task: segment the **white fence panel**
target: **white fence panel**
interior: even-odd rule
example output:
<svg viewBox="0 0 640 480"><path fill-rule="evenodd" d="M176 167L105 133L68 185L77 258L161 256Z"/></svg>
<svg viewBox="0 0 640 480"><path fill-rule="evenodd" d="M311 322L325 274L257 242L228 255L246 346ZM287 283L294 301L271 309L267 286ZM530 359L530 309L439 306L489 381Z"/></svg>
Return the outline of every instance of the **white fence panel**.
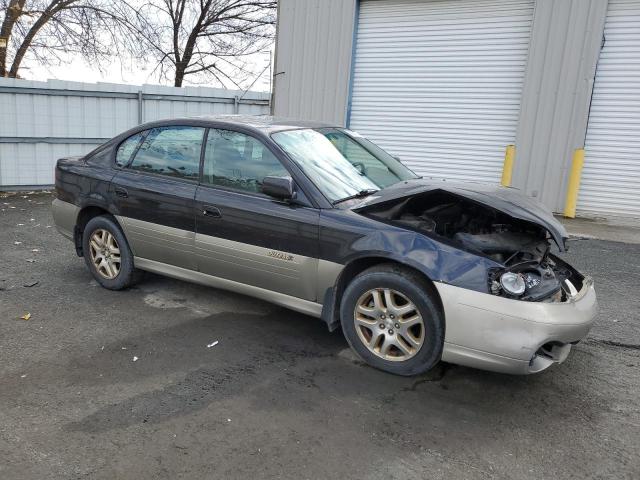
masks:
<svg viewBox="0 0 640 480"><path fill-rule="evenodd" d="M116 135L141 123L175 117L238 113L248 115L269 114L269 93L235 91L202 87L181 88L147 85L140 86L100 83L94 84L52 80L41 82L0 78L0 188L43 186L54 184L54 164L59 157L84 154Z"/></svg>

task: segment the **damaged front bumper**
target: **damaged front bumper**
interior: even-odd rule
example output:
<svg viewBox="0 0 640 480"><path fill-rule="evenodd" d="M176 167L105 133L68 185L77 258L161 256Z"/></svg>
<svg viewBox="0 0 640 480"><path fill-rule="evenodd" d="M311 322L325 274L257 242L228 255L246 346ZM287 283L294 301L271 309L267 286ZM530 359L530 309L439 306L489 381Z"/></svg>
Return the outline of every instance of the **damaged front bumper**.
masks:
<svg viewBox="0 0 640 480"><path fill-rule="evenodd" d="M441 283L435 283L444 305L446 329L442 361L504 373L517 374L529 374L539 372L554 364L563 362L567 357L572 345L584 338L593 324L597 311L597 302L592 280L586 276L580 291L568 301L554 303L521 301L478 292Z"/></svg>

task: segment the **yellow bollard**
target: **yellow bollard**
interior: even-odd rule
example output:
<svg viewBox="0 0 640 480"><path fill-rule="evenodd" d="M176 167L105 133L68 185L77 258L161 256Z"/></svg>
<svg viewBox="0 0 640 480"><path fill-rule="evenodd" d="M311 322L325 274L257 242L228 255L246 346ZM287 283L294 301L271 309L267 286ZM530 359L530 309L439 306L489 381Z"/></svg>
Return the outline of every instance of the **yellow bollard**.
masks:
<svg viewBox="0 0 640 480"><path fill-rule="evenodd" d="M572 166L569 175L567 193L564 212L564 216L568 218L575 218L576 214L576 209L581 179L581 174L584 164L584 148L579 148L574 151Z"/></svg>
<svg viewBox="0 0 640 480"><path fill-rule="evenodd" d="M511 186L513 168L515 157L515 145L509 145L506 147L501 184L501 185L507 187Z"/></svg>

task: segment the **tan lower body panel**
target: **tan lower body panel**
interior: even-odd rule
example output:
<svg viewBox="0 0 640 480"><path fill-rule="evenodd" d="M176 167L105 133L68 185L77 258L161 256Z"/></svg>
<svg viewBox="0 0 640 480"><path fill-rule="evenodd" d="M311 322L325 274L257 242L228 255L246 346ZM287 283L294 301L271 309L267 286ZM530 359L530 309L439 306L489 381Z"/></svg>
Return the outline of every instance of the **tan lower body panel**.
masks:
<svg viewBox="0 0 640 480"><path fill-rule="evenodd" d="M198 266L194 254L194 232L174 228L134 219L128 217L116 216L117 220L123 228L126 237L134 256L195 270Z"/></svg>
<svg viewBox="0 0 640 480"><path fill-rule="evenodd" d="M197 256L198 270L204 273L259 287L312 301L317 301L317 283L318 259L289 253L201 234L196 234L195 241L195 252Z"/></svg>
<svg viewBox="0 0 640 480"><path fill-rule="evenodd" d="M52 203L52 213L55 225L58 232L68 239L73 239L74 232L74 228L76 224L80 208L73 204L56 199L54 199Z"/></svg>
<svg viewBox="0 0 640 480"><path fill-rule="evenodd" d="M135 257L134 262L136 268L160 274L179 279L232 291L268 301L314 317L321 317L322 305L320 304L273 291L198 272L151 260Z"/></svg>
<svg viewBox="0 0 640 480"><path fill-rule="evenodd" d="M123 229L135 257L198 272L210 276L302 299L312 302L322 302L327 288L333 287L344 265L286 252L278 251L250 244L243 243L151 223L118 215L117 219Z"/></svg>

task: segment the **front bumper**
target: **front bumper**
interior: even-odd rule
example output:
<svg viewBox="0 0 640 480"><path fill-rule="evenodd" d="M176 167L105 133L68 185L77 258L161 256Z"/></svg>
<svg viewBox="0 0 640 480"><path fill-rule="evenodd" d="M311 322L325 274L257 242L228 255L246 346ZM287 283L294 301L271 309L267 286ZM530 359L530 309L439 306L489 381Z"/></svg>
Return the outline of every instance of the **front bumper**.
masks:
<svg viewBox="0 0 640 480"><path fill-rule="evenodd" d="M446 330L442 361L503 373L520 374L537 373L556 363L560 363L566 359L572 345L584 338L593 324L597 311L597 302L592 280L586 277L579 293L571 300L559 303L525 302L473 291L441 283L435 284L443 302L446 322Z"/></svg>

